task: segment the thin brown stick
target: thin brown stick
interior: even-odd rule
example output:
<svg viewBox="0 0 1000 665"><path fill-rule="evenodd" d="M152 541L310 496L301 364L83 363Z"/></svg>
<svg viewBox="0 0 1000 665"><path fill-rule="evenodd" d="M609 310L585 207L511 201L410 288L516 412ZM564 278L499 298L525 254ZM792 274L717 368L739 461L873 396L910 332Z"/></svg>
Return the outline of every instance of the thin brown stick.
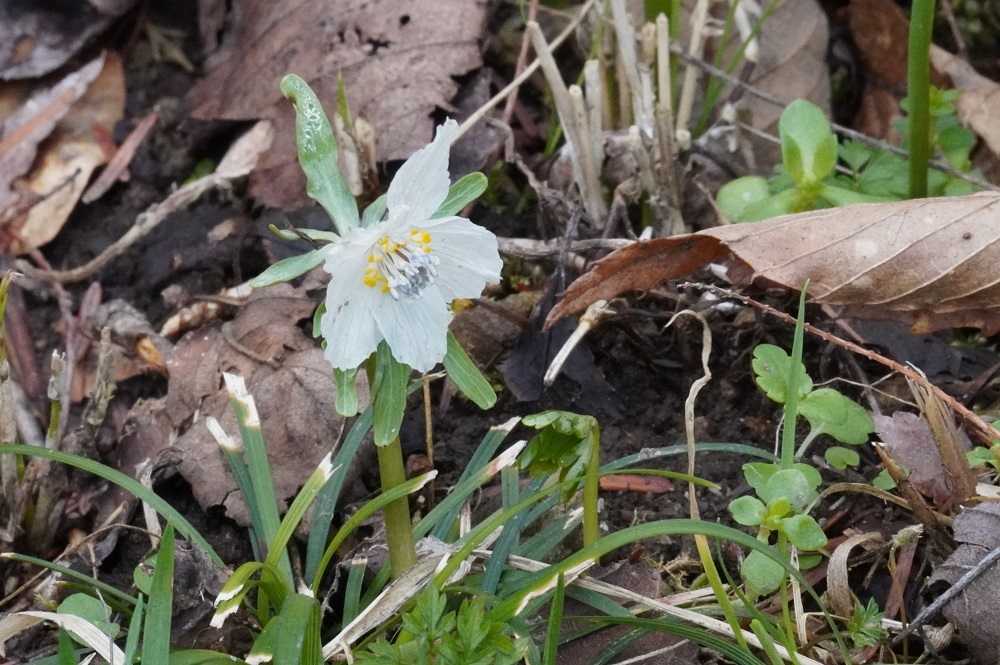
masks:
<svg viewBox="0 0 1000 665"><path fill-rule="evenodd" d="M530 43L530 39L526 29L522 35L522 41L515 68L515 80L519 79L520 75L524 72ZM520 85L518 84L511 91L507 98L502 117L503 123L509 125L513 114L514 108L516 104ZM539 0L532 0L528 8L526 23L537 20L537 13Z"/></svg>

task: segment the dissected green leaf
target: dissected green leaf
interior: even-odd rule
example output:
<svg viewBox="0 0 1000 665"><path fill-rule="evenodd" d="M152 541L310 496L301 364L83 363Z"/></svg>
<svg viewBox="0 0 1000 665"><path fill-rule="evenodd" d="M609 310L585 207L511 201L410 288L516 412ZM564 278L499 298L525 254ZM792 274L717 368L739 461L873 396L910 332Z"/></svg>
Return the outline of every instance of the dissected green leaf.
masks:
<svg viewBox="0 0 1000 665"><path fill-rule="evenodd" d="M341 370L333 367L333 374L336 386L335 403L335 408L338 414L345 417L353 417L358 413L359 407L359 401L356 388L357 368L350 370Z"/></svg>
<svg viewBox="0 0 1000 665"><path fill-rule="evenodd" d="M398 437L405 410L407 390L410 368L394 359L387 342L381 341L376 352L376 370L374 384L372 388L373 426L375 445L386 446Z"/></svg>
<svg viewBox="0 0 1000 665"><path fill-rule="evenodd" d="M524 417L523 424L541 430L527 445L518 460L519 468L528 470L534 478L547 473L559 472L560 481L576 476L582 476L591 454L591 446L598 445L599 427L597 420L591 416L561 411L549 411ZM576 491L576 487L570 485L562 494L563 501L568 501Z"/></svg>

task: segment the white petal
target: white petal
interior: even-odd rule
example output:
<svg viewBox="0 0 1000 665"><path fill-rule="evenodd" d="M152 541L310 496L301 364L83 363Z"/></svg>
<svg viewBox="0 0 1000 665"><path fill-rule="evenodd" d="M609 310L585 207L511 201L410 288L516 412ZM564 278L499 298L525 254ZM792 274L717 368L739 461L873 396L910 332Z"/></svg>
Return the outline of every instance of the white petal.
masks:
<svg viewBox="0 0 1000 665"><path fill-rule="evenodd" d="M390 184L387 194L387 202L390 219L396 219L405 214L406 218L412 220L426 219L438 209L447 196L450 184L448 169L451 140L459 128L454 119L450 119L437 128L435 139L427 146L414 153L401 167ZM403 211L402 206L408 207Z"/></svg>
<svg viewBox="0 0 1000 665"><path fill-rule="evenodd" d="M323 314L320 325L322 334L327 343L324 355L335 368L345 370L357 368L374 350L383 337L371 312L373 299L389 298L379 290L363 285L364 270L368 267L366 247L346 244L332 249L326 261L326 270L332 275L326 298L327 311Z"/></svg>
<svg viewBox="0 0 1000 665"><path fill-rule="evenodd" d="M432 237L432 254L439 260L436 284L447 302L460 298L477 298L486 284L499 282L503 262L499 255L497 240L493 233L461 217L446 217L419 224L420 229L429 231Z"/></svg>
<svg viewBox="0 0 1000 665"><path fill-rule="evenodd" d="M401 299L397 301L387 297L379 300L372 308L380 329L397 360L421 372L428 372L444 357L446 350L446 333L452 317L441 294L435 284L426 288L419 299Z"/></svg>

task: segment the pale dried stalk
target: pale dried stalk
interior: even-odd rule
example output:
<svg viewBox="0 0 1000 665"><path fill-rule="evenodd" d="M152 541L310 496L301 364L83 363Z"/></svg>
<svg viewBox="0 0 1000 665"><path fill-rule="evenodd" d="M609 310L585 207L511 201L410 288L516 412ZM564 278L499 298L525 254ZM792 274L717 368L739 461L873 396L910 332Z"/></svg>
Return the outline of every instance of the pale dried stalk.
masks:
<svg viewBox="0 0 1000 665"><path fill-rule="evenodd" d="M677 111L676 128L680 137L682 130L689 141L690 134L688 127L693 107L694 95L699 73L696 67L689 65L685 69L685 74ZM707 19L709 0L698 0L692 18L691 40L689 46L688 53L693 58L700 60L704 46L704 29Z"/></svg>
<svg viewBox="0 0 1000 665"><path fill-rule="evenodd" d="M540 68L541 60L537 58L529 66L509 84L467 118L460 126L453 139L453 143L460 139L473 126L481 120L498 104L506 98ZM569 36L573 34L580 23L598 0L588 0L580 8L578 16L548 45L549 52L559 47Z"/></svg>
<svg viewBox="0 0 1000 665"><path fill-rule="evenodd" d="M578 145L574 146L574 150L579 150L584 181L581 188L585 198L585 204L589 211L593 210L597 217L593 218L593 222L597 225L602 225L607 216L607 209L601 193L599 158L594 149L595 142L600 144L601 155L603 151L603 143L600 131L595 131L590 127L588 119L588 111L585 104L581 88L575 84L569 87L569 98L572 115L572 122L579 141Z"/></svg>
<svg viewBox="0 0 1000 665"><path fill-rule="evenodd" d="M617 39L620 61L630 88L634 123L651 134L651 128L652 120L650 110L643 107L642 92L642 86L639 76L639 65L636 47L636 37L625 7L624 0L612 0L611 6Z"/></svg>
<svg viewBox="0 0 1000 665"><path fill-rule="evenodd" d="M527 27L528 33L550 88L569 148L570 159L573 170L574 180L579 188L585 209L593 227L599 228L603 222L606 214L600 195L599 188L593 189L589 184L587 169L593 169L592 160L588 166L584 153L589 151L589 140L586 127L579 127L569 92L562 78L539 26L536 22L529 22ZM582 120L587 121L585 112Z"/></svg>
<svg viewBox="0 0 1000 665"><path fill-rule="evenodd" d="M667 199L669 220L665 220L662 236L691 232L680 215L681 196L680 185L676 170L674 124L672 114L672 91L670 71L670 42L668 17L661 13L656 20L657 86L658 95L654 110L655 129L659 145L659 177Z"/></svg>
<svg viewBox="0 0 1000 665"><path fill-rule="evenodd" d="M603 104L604 96L599 64L597 60L589 60L584 64L585 101L587 109L588 121L595 167L599 174L605 159L603 133L604 129L603 116Z"/></svg>

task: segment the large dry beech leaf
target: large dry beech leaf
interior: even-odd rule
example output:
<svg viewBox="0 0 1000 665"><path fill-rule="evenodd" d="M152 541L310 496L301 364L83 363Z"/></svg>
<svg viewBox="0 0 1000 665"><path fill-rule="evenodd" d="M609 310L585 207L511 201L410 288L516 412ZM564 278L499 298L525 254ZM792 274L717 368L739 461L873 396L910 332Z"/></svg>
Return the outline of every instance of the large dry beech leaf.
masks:
<svg viewBox="0 0 1000 665"><path fill-rule="evenodd" d="M368 121L374 127L378 160L404 159L434 138L430 115L438 107L447 109L458 88L455 78L481 66L480 47L486 4L484 0L317 0L247 0L234 4L231 33L208 63L208 74L194 86L189 97L195 118L232 120L273 119L277 141L250 178L252 193L270 207L293 207L306 203L305 182L296 160L293 106L279 93L279 81L288 73L298 74L312 86L329 114L336 109L338 77L342 75L351 113Z"/></svg>
<svg viewBox="0 0 1000 665"><path fill-rule="evenodd" d="M682 277L729 254L735 261L728 274L735 283L771 284L799 291L808 279L810 302L849 305L854 315L906 320L914 333L958 326L982 328L988 335L1000 332L1000 194L982 193L967 196L852 206L784 216L762 222L718 227L692 234L635 243L613 252L570 286L563 299L548 317L547 325L600 299L608 299L631 289L650 289L670 279Z"/></svg>

